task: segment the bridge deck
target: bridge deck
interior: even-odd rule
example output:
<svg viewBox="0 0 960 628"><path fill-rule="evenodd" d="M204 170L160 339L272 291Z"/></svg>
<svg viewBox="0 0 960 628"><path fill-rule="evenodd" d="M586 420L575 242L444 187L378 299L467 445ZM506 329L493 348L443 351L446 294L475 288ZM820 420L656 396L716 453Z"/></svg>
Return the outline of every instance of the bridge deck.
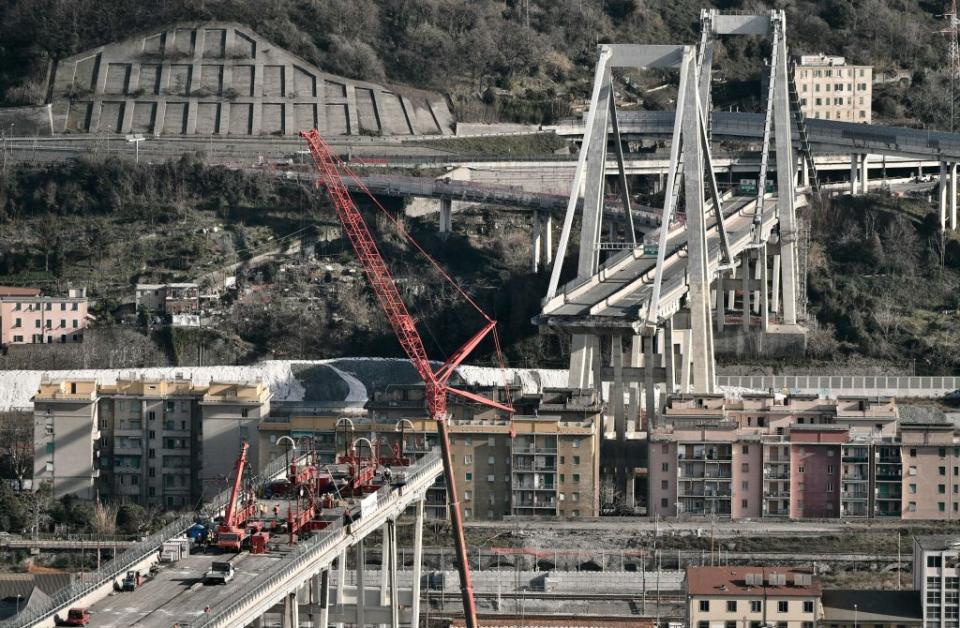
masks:
<svg viewBox="0 0 960 628"><path fill-rule="evenodd" d="M538 323L564 327L632 327L646 316L646 307L651 295L656 261L654 257L637 256L634 251L627 251L608 260L597 275L587 280L568 283L557 296L545 305ZM686 293L686 230L677 228L668 238L668 250L665 259L663 284L659 316L664 316L678 310L680 298ZM735 197L728 201L724 210L728 235L732 251L735 256L745 249L751 241L750 235L755 197ZM712 269L719 263L720 245L715 219L708 223L708 257ZM762 233L765 239L776 222L776 200L769 197L765 202Z"/></svg>

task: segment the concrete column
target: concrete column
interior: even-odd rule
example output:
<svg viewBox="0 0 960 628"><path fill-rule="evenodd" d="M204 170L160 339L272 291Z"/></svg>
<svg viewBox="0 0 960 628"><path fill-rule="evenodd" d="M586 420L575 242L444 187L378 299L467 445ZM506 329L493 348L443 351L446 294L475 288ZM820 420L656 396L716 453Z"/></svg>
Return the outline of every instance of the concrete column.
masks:
<svg viewBox="0 0 960 628"><path fill-rule="evenodd" d="M690 392L691 378L690 360L691 350L691 335L689 330L684 330L682 335L681 354L681 371L680 392L685 393Z"/></svg>
<svg viewBox="0 0 960 628"><path fill-rule="evenodd" d="M958 164L953 162L950 166L950 211L949 222L951 230L956 230L957 226L957 184Z"/></svg>
<svg viewBox="0 0 960 628"><path fill-rule="evenodd" d="M325 568L319 574L315 574L311 579L311 602L320 608L319 613L312 613L310 618L313 628L328 628L329 622L329 569Z"/></svg>
<svg viewBox="0 0 960 628"><path fill-rule="evenodd" d="M283 628L299 628L299 605L296 591L285 594L283 605L283 617L282 624Z"/></svg>
<svg viewBox="0 0 960 628"><path fill-rule="evenodd" d="M742 260L741 272L742 284L742 319L741 324L744 331L748 331L750 326L751 307L750 303L751 299L750 280L750 265L749 252L744 252Z"/></svg>
<svg viewBox="0 0 960 628"><path fill-rule="evenodd" d="M386 607L389 603L389 558L392 551L391 539L389 525L389 519L382 527L381 559L380 572L380 590L379 603L381 607ZM380 624L381 628L386 628L386 624ZM376 435L371 435L374 439Z"/></svg>
<svg viewBox="0 0 960 628"><path fill-rule="evenodd" d="M531 237L532 259L532 264L531 269L533 273L539 272L539 264L541 256L541 222L539 212L532 213L531 228Z"/></svg>
<svg viewBox="0 0 960 628"><path fill-rule="evenodd" d="M727 297L727 306L730 309L735 311L735 307L736 303L735 299L736 297L734 288L735 284L734 280L736 279L738 271L738 267L734 267L730 272L730 277L731 281L730 284L731 288L728 290Z"/></svg>
<svg viewBox="0 0 960 628"><path fill-rule="evenodd" d="M399 628L399 600L397 574L397 554L396 531L396 520L389 520L387 524L387 530L390 541L389 564L389 597L391 612L391 628Z"/></svg>
<svg viewBox="0 0 960 628"><path fill-rule="evenodd" d="M449 234L452 230L452 200L443 198L440 201L439 228L439 233L442 235Z"/></svg>
<svg viewBox="0 0 960 628"><path fill-rule="evenodd" d="M635 431L639 431L640 403L640 384L636 381L631 381L629 385L629 407L627 419L628 426L631 422ZM628 358L628 366L637 368L641 366L642 362L642 336L633 336L631 340L631 346Z"/></svg>
<svg viewBox="0 0 960 628"><path fill-rule="evenodd" d="M655 337L650 336L645 338L644 349L644 387L646 418L645 428L648 432L657 425L656 412L656 403L654 369L656 368L656 360L654 359L655 349Z"/></svg>
<svg viewBox="0 0 960 628"><path fill-rule="evenodd" d="M805 158L801 157L800 169L801 177L801 185L805 188L809 188L811 184L810 177L810 166Z"/></svg>
<svg viewBox="0 0 960 628"><path fill-rule="evenodd" d="M420 600L421 572L422 568L422 544L424 512L424 507L425 499L422 498L417 501L416 508L414 532L413 577L412 586L411 628L419 628Z"/></svg>
<svg viewBox="0 0 960 628"><path fill-rule="evenodd" d="M723 272L718 272L715 281L715 305L716 311L715 315L717 332L722 332L725 324L725 293L723 283Z"/></svg>
<svg viewBox="0 0 960 628"><path fill-rule="evenodd" d="M870 186L870 182L869 173L871 160L870 159L870 154L866 153L862 155L861 168L861 177L860 177L862 189L864 194L868 193Z"/></svg>
<svg viewBox="0 0 960 628"><path fill-rule="evenodd" d="M615 491L625 494L626 490L625 464L624 449L626 427L625 424L623 374L623 345L621 336L616 334L611 337L611 366L613 370L613 380L610 391L609 407L613 408L615 435L616 433L614 464Z"/></svg>
<svg viewBox="0 0 960 628"><path fill-rule="evenodd" d="M946 162L940 162L940 168L939 191L939 210L941 230L945 230L947 223L948 182L948 171Z"/></svg>
<svg viewBox="0 0 960 628"><path fill-rule="evenodd" d="M666 376L665 395L660 406L662 411L665 405L665 399L667 395L673 394L676 385L674 345L673 320L672 316L666 319L663 330L664 345L663 352L663 364ZM718 291L718 295L723 293Z"/></svg>
<svg viewBox="0 0 960 628"><path fill-rule="evenodd" d="M754 279L761 279L761 267L764 262L762 253L763 249L757 251L757 257L753 261L753 273ZM752 310L754 314L760 314L761 309L761 290L757 289L758 290L752 290L751 297Z"/></svg>
<svg viewBox="0 0 960 628"><path fill-rule="evenodd" d="M541 228L542 237L544 238L543 248L544 260L544 266L550 266L553 260L552 241L552 214L549 212L544 212L541 216L543 222Z"/></svg>
<svg viewBox="0 0 960 628"><path fill-rule="evenodd" d="M365 605L365 588L364 579L366 562L365 560L364 539L360 538L356 545L356 562L357 584L356 623L357 626L365 626L365 619L364 615Z"/></svg>
<svg viewBox="0 0 960 628"><path fill-rule="evenodd" d="M571 341L571 349L570 366L568 374L568 386L574 388L590 388L593 384L593 360L594 348L596 337L584 334L573 334Z"/></svg>
<svg viewBox="0 0 960 628"><path fill-rule="evenodd" d="M768 331L769 325L769 298L768 275L768 259L765 244L760 250L758 261L758 273L761 287L760 302L761 327L764 332Z"/></svg>
<svg viewBox="0 0 960 628"><path fill-rule="evenodd" d="M850 155L850 186L849 190L851 195L856 195L858 192L859 158L858 154L855 153Z"/></svg>
<svg viewBox="0 0 960 628"><path fill-rule="evenodd" d="M344 603L344 592L346 584L347 558L346 548L341 552L337 560L337 564L338 568L337 573L337 593L336 602L338 606L342 606ZM337 628L343 628L344 624L341 622L336 624Z"/></svg>
<svg viewBox="0 0 960 628"><path fill-rule="evenodd" d="M780 308L780 280L781 262L779 253L772 256L772 298L770 311L774 313L778 313Z"/></svg>

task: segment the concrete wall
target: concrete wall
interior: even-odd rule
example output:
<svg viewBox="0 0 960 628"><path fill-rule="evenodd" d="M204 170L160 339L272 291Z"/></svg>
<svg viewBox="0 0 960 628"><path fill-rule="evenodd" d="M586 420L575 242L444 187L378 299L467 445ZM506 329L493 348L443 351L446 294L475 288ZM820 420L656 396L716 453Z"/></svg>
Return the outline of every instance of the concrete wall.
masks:
<svg viewBox="0 0 960 628"><path fill-rule="evenodd" d="M879 394L892 397L914 397L927 398L940 397L947 393L960 388L960 377L882 376L843 375L845 376L815 375L755 376L717 375L718 385L763 390L771 389L796 394L821 394L825 396L874 396Z"/></svg>
<svg viewBox="0 0 960 628"><path fill-rule="evenodd" d="M903 495L902 518L909 520L927 520L931 519L960 520L960 460L956 455L956 449L952 443L930 446L905 444L902 448L903 472Z"/></svg>
<svg viewBox="0 0 960 628"><path fill-rule="evenodd" d="M443 96L418 90L393 90L380 85L333 76L268 41L243 25L219 22L180 23L83 52L60 61L52 80L52 115L54 132L139 133L158 135L295 135L300 129L315 128L330 135L370 133L387 135L448 134L453 120Z"/></svg>
<svg viewBox="0 0 960 628"><path fill-rule="evenodd" d="M650 515L658 514L665 517L676 516L677 486L677 442L651 442L649 449L649 487L648 511Z"/></svg>
<svg viewBox="0 0 960 628"><path fill-rule="evenodd" d="M731 517L735 519L740 518L759 518L762 513L762 479L763 459L762 454L763 446L759 443L735 443L733 447L732 484L733 497L731 504Z"/></svg>
<svg viewBox="0 0 960 628"><path fill-rule="evenodd" d="M97 406L94 400L39 401L35 402L34 417L34 483L51 481L54 497L58 498L70 494L86 499L95 498L94 484L96 472L94 454L94 439L97 423Z"/></svg>

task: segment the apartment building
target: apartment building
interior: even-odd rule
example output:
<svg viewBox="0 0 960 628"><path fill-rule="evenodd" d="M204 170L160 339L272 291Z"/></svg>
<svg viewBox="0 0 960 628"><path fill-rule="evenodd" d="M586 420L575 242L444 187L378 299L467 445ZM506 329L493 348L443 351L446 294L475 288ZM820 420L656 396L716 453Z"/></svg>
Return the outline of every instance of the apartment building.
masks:
<svg viewBox="0 0 960 628"><path fill-rule="evenodd" d="M172 507L189 507L225 488L243 440L250 440L252 460L257 458L256 426L269 411L270 392L261 382L197 384L185 378L153 379L141 377L104 385L91 380L71 380L43 384L34 399L35 433L35 480L50 481L57 496L73 493L85 498L104 497Z"/></svg>
<svg viewBox="0 0 960 628"><path fill-rule="evenodd" d="M66 297L41 296L40 289L0 287L0 345L69 343L82 341L87 321L88 302L85 289L71 289Z"/></svg>
<svg viewBox="0 0 960 628"><path fill-rule="evenodd" d="M920 602L922 609L923 625L928 628L953 627L960 625L960 536L950 535L932 535L914 538L913 551L913 563L914 589L920 592Z"/></svg>
<svg viewBox="0 0 960 628"><path fill-rule="evenodd" d="M93 499L97 493L97 485L100 474L100 439L97 384L92 380L53 381L42 381L34 400L34 486L44 483L50 483L55 497L72 494L84 499Z"/></svg>
<svg viewBox="0 0 960 628"><path fill-rule="evenodd" d="M692 628L815 628L824 616L821 601L822 590L819 579L811 568L726 567L691 567L687 569L688 625Z"/></svg>
<svg viewBox="0 0 960 628"><path fill-rule="evenodd" d="M872 119L872 90L873 70L872 66L858 65L848 65L844 57L817 54L801 56L795 70L795 80L802 111L806 117L812 118L862 123L870 123Z"/></svg>
<svg viewBox="0 0 960 628"><path fill-rule="evenodd" d="M200 299L199 286L195 283L166 283L162 284L137 284L135 291L136 310L172 315L193 314L200 310Z"/></svg>
<svg viewBox="0 0 960 628"><path fill-rule="evenodd" d="M893 399L820 399L810 396L745 395L737 399L726 399L721 395L674 396L668 400L660 425L649 433L649 512L663 516L718 516L736 519L766 517L798 519L887 517L952 520L960 519L960 440L952 423L914 420L900 418Z"/></svg>
<svg viewBox="0 0 960 628"><path fill-rule="evenodd" d="M514 394L514 405L521 413L509 420L493 409L451 399L449 428L451 448L464 516L469 519L495 520L510 516L582 517L599 514L600 401L593 390L548 389L537 395ZM370 417L349 419L332 416L268 417L260 426L262 455L279 455L288 446L275 444L282 435L290 436L331 460L359 437L366 438L385 452L402 442L404 456L419 456L438 446L435 421L426 418L422 385L392 387L366 404ZM446 518L445 485L440 481L427 494L427 515L438 518ZM491 394L491 390L476 390L481 394Z"/></svg>

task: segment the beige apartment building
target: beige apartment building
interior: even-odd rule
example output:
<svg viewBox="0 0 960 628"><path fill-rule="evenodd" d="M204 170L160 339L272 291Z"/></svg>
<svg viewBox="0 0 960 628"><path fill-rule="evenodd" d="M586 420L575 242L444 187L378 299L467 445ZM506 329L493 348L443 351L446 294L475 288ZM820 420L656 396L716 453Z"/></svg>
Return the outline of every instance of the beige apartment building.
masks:
<svg viewBox="0 0 960 628"><path fill-rule="evenodd" d="M729 400L720 395L677 396L669 398L660 424L649 432L648 506L650 514L671 517L719 516L740 519L764 517L794 519L892 517L908 519L960 520L960 440L953 425L945 422L918 422L901 419L893 399L861 398L821 399L816 397L757 394Z"/></svg>
<svg viewBox="0 0 960 628"><path fill-rule="evenodd" d="M806 117L811 118L861 123L870 123L872 119L872 66L856 65L847 65L844 57L819 54L801 56L795 70L795 81L802 111Z"/></svg>
<svg viewBox="0 0 960 628"><path fill-rule="evenodd" d="M192 506L225 488L243 439L251 443L251 458L258 459L256 425L269 413L270 391L261 383L214 383L199 385L188 379L119 379L115 384L99 385L93 380L44 382L34 399L35 433L35 481L51 481L55 496L74 494L86 498L101 496L175 508Z"/></svg>
<svg viewBox="0 0 960 628"><path fill-rule="evenodd" d="M812 568L726 567L691 567L687 569L688 625L692 628L813 628L819 625L823 615L821 600L822 589L819 579Z"/></svg>
<svg viewBox="0 0 960 628"><path fill-rule="evenodd" d="M450 439L464 517L477 520L496 520L511 516L582 517L599 514L600 401L592 390L547 389L538 395L513 395L519 413L509 420L493 409L451 400ZM378 445L384 453L403 440L403 455L420 456L438 445L435 421L426 418L422 385L391 387L366 405L370 418L339 418L335 416L270 417L260 425L262 455L280 455L288 445L276 443L285 434L316 448L322 457L333 460L335 452L343 453L347 443L362 437ZM445 486L441 481L428 492L427 509L429 517L446 518Z"/></svg>

